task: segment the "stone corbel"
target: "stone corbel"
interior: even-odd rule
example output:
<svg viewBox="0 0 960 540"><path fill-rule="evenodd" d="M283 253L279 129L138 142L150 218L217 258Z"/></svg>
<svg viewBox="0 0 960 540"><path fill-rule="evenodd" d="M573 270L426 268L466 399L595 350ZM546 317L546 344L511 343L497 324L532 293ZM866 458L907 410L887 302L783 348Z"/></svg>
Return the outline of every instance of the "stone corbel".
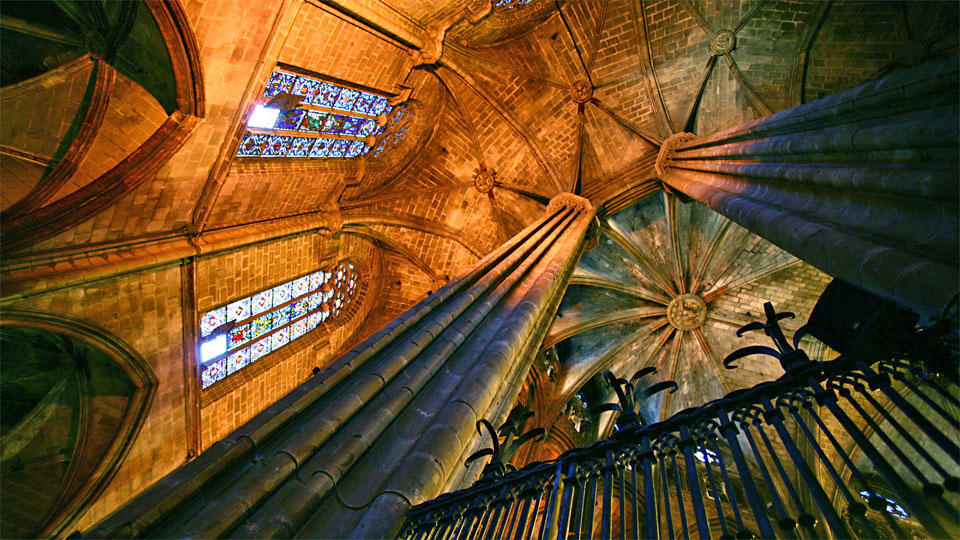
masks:
<svg viewBox="0 0 960 540"><path fill-rule="evenodd" d="M591 203L588 199L566 192L558 194L551 199L546 210L546 214L551 214L565 208L574 209L581 213L594 210Z"/></svg>
<svg viewBox="0 0 960 540"><path fill-rule="evenodd" d="M408 100L411 94L413 89L409 87L402 86L398 86L394 91L398 94L394 97L389 99L387 103L391 106L395 106Z"/></svg>
<svg viewBox="0 0 960 540"><path fill-rule="evenodd" d="M696 135L686 132L681 132L670 136L662 143L655 165L655 170L658 177L662 178L669 168L672 159L677 149L684 143L696 139Z"/></svg>

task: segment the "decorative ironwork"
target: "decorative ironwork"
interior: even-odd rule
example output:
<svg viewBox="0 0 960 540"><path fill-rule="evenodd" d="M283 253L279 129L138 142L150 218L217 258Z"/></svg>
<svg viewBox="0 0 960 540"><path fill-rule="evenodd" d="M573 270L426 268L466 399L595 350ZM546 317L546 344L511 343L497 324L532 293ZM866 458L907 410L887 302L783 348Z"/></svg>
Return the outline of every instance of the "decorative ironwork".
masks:
<svg viewBox="0 0 960 540"><path fill-rule="evenodd" d="M654 384L638 394L637 387L639 383L645 376L653 374L657 371L655 367L649 367L637 371L629 380L618 378L610 371L606 371L603 375L608 384L616 393L619 403L607 403L594 408L591 412L595 414L612 411L619 413L616 423L618 429L645 425L639 414L640 406L645 400L662 391L669 389L672 393L676 391L678 387L677 383L673 381L664 381Z"/></svg>
<svg viewBox="0 0 960 540"><path fill-rule="evenodd" d="M753 353L777 357L785 369L784 376L677 413L662 422L646 426L625 411L637 412L636 384L652 371L641 370L628 381L607 376L621 401L604 409L621 411L622 428L610 439L567 451L552 462L533 462L516 471L413 507L400 538L529 538L632 537L809 538L958 537L956 498L941 495L960 490L960 452L955 435L960 429L956 348L930 347L921 350L952 355L948 359L917 356L917 346L870 364L847 354L828 362L814 362L786 338L778 322L793 315L775 312L769 303L764 306L766 321L745 325L737 333L761 329L773 339L775 347L749 346L727 357L726 365ZM930 335L917 342L951 340ZM955 335L956 323L944 323Z"/></svg>
<svg viewBox="0 0 960 540"><path fill-rule="evenodd" d="M481 479L489 479L502 477L508 470L517 470L509 462L520 447L531 440L542 440L546 434L545 428L535 428L520 434L526 421L535 416L535 412L527 410L523 407L518 405L512 409L505 422L496 431L487 419L480 419L476 425L478 433L483 434L481 427L485 427L492 440L492 447L480 450L470 455L465 461L465 466L469 467L477 459L487 456L491 456L491 461L486 465L481 473Z"/></svg>

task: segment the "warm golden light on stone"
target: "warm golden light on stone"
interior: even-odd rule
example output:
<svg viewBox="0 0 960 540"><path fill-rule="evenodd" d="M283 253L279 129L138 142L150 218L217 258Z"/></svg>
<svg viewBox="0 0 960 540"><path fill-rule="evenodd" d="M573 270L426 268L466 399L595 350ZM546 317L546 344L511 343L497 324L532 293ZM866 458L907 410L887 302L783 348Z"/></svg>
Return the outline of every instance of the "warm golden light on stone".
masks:
<svg viewBox="0 0 960 540"><path fill-rule="evenodd" d="M688 331L697 329L705 322L707 314L707 307L703 299L697 295L693 294L684 294L676 297L671 301L667 308L667 314L668 322L674 327L682 331Z"/></svg>

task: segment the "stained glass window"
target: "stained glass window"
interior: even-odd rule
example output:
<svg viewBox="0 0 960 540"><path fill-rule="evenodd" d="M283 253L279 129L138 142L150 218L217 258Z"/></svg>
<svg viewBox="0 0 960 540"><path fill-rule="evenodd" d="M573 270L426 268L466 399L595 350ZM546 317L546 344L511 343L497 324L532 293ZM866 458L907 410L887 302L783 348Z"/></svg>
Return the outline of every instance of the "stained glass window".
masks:
<svg viewBox="0 0 960 540"><path fill-rule="evenodd" d="M255 104L248 119L248 132L242 138L237 157L351 158L364 155L371 150L370 141L385 131L384 115L389 115L393 110L386 97L278 69L270 75L260 103ZM381 146L378 156L385 149Z"/></svg>
<svg viewBox="0 0 960 540"><path fill-rule="evenodd" d="M895 501L882 495L875 494L868 490L863 490L859 492L861 497L864 501L868 502L873 498L877 498L886 503L885 508L886 512L902 520L910 516L904 507Z"/></svg>
<svg viewBox="0 0 960 540"><path fill-rule="evenodd" d="M412 115L410 107L404 105L400 105L393 109L386 126L385 133L374 147L372 157L377 158L385 152L395 147L402 139L409 127Z"/></svg>
<svg viewBox="0 0 960 540"><path fill-rule="evenodd" d="M201 338L198 345L201 363L201 387L206 388L303 336L332 317L339 317L354 296L360 276L352 263L341 263L330 271L316 271L202 313L200 319Z"/></svg>
<svg viewBox="0 0 960 540"><path fill-rule="evenodd" d="M531 2L531 0L494 0L493 4L495 8L504 10L509 9L517 8L525 5Z"/></svg>

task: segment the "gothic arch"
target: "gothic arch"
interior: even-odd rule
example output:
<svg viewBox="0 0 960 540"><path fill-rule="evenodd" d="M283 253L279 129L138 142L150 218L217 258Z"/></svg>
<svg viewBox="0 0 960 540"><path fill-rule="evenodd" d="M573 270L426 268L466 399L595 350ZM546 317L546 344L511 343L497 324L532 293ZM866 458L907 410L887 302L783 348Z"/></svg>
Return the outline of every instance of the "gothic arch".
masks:
<svg viewBox="0 0 960 540"><path fill-rule="evenodd" d="M46 186L40 196L31 194L26 197L29 201L24 210L35 209L29 212L9 217L4 224L5 249L9 252L21 250L92 217L153 176L166 161L180 148L204 114L204 94L202 70L198 44L185 12L177 0L166 2L152 0L145 3L156 25L169 57L175 94L175 108L146 141L119 163L89 183L51 203L41 206L67 178L78 162L84 158L92 140L98 135L103 110L110 99L110 88L114 69L109 62L90 53L108 79L96 86L102 90L94 93L95 100L90 113L72 146L77 148L66 162L68 171L55 175L56 185ZM104 56L109 57L112 53L108 50Z"/></svg>
<svg viewBox="0 0 960 540"><path fill-rule="evenodd" d="M3 537L59 537L68 532L107 486L123 462L144 423L158 382L147 362L129 345L112 333L91 323L62 314L22 309L4 309L0 314L0 341L4 346L1 384L4 388L2 459L0 465L4 506L10 509L25 492L17 487L29 482L31 504L22 506L22 512L4 514Z"/></svg>

